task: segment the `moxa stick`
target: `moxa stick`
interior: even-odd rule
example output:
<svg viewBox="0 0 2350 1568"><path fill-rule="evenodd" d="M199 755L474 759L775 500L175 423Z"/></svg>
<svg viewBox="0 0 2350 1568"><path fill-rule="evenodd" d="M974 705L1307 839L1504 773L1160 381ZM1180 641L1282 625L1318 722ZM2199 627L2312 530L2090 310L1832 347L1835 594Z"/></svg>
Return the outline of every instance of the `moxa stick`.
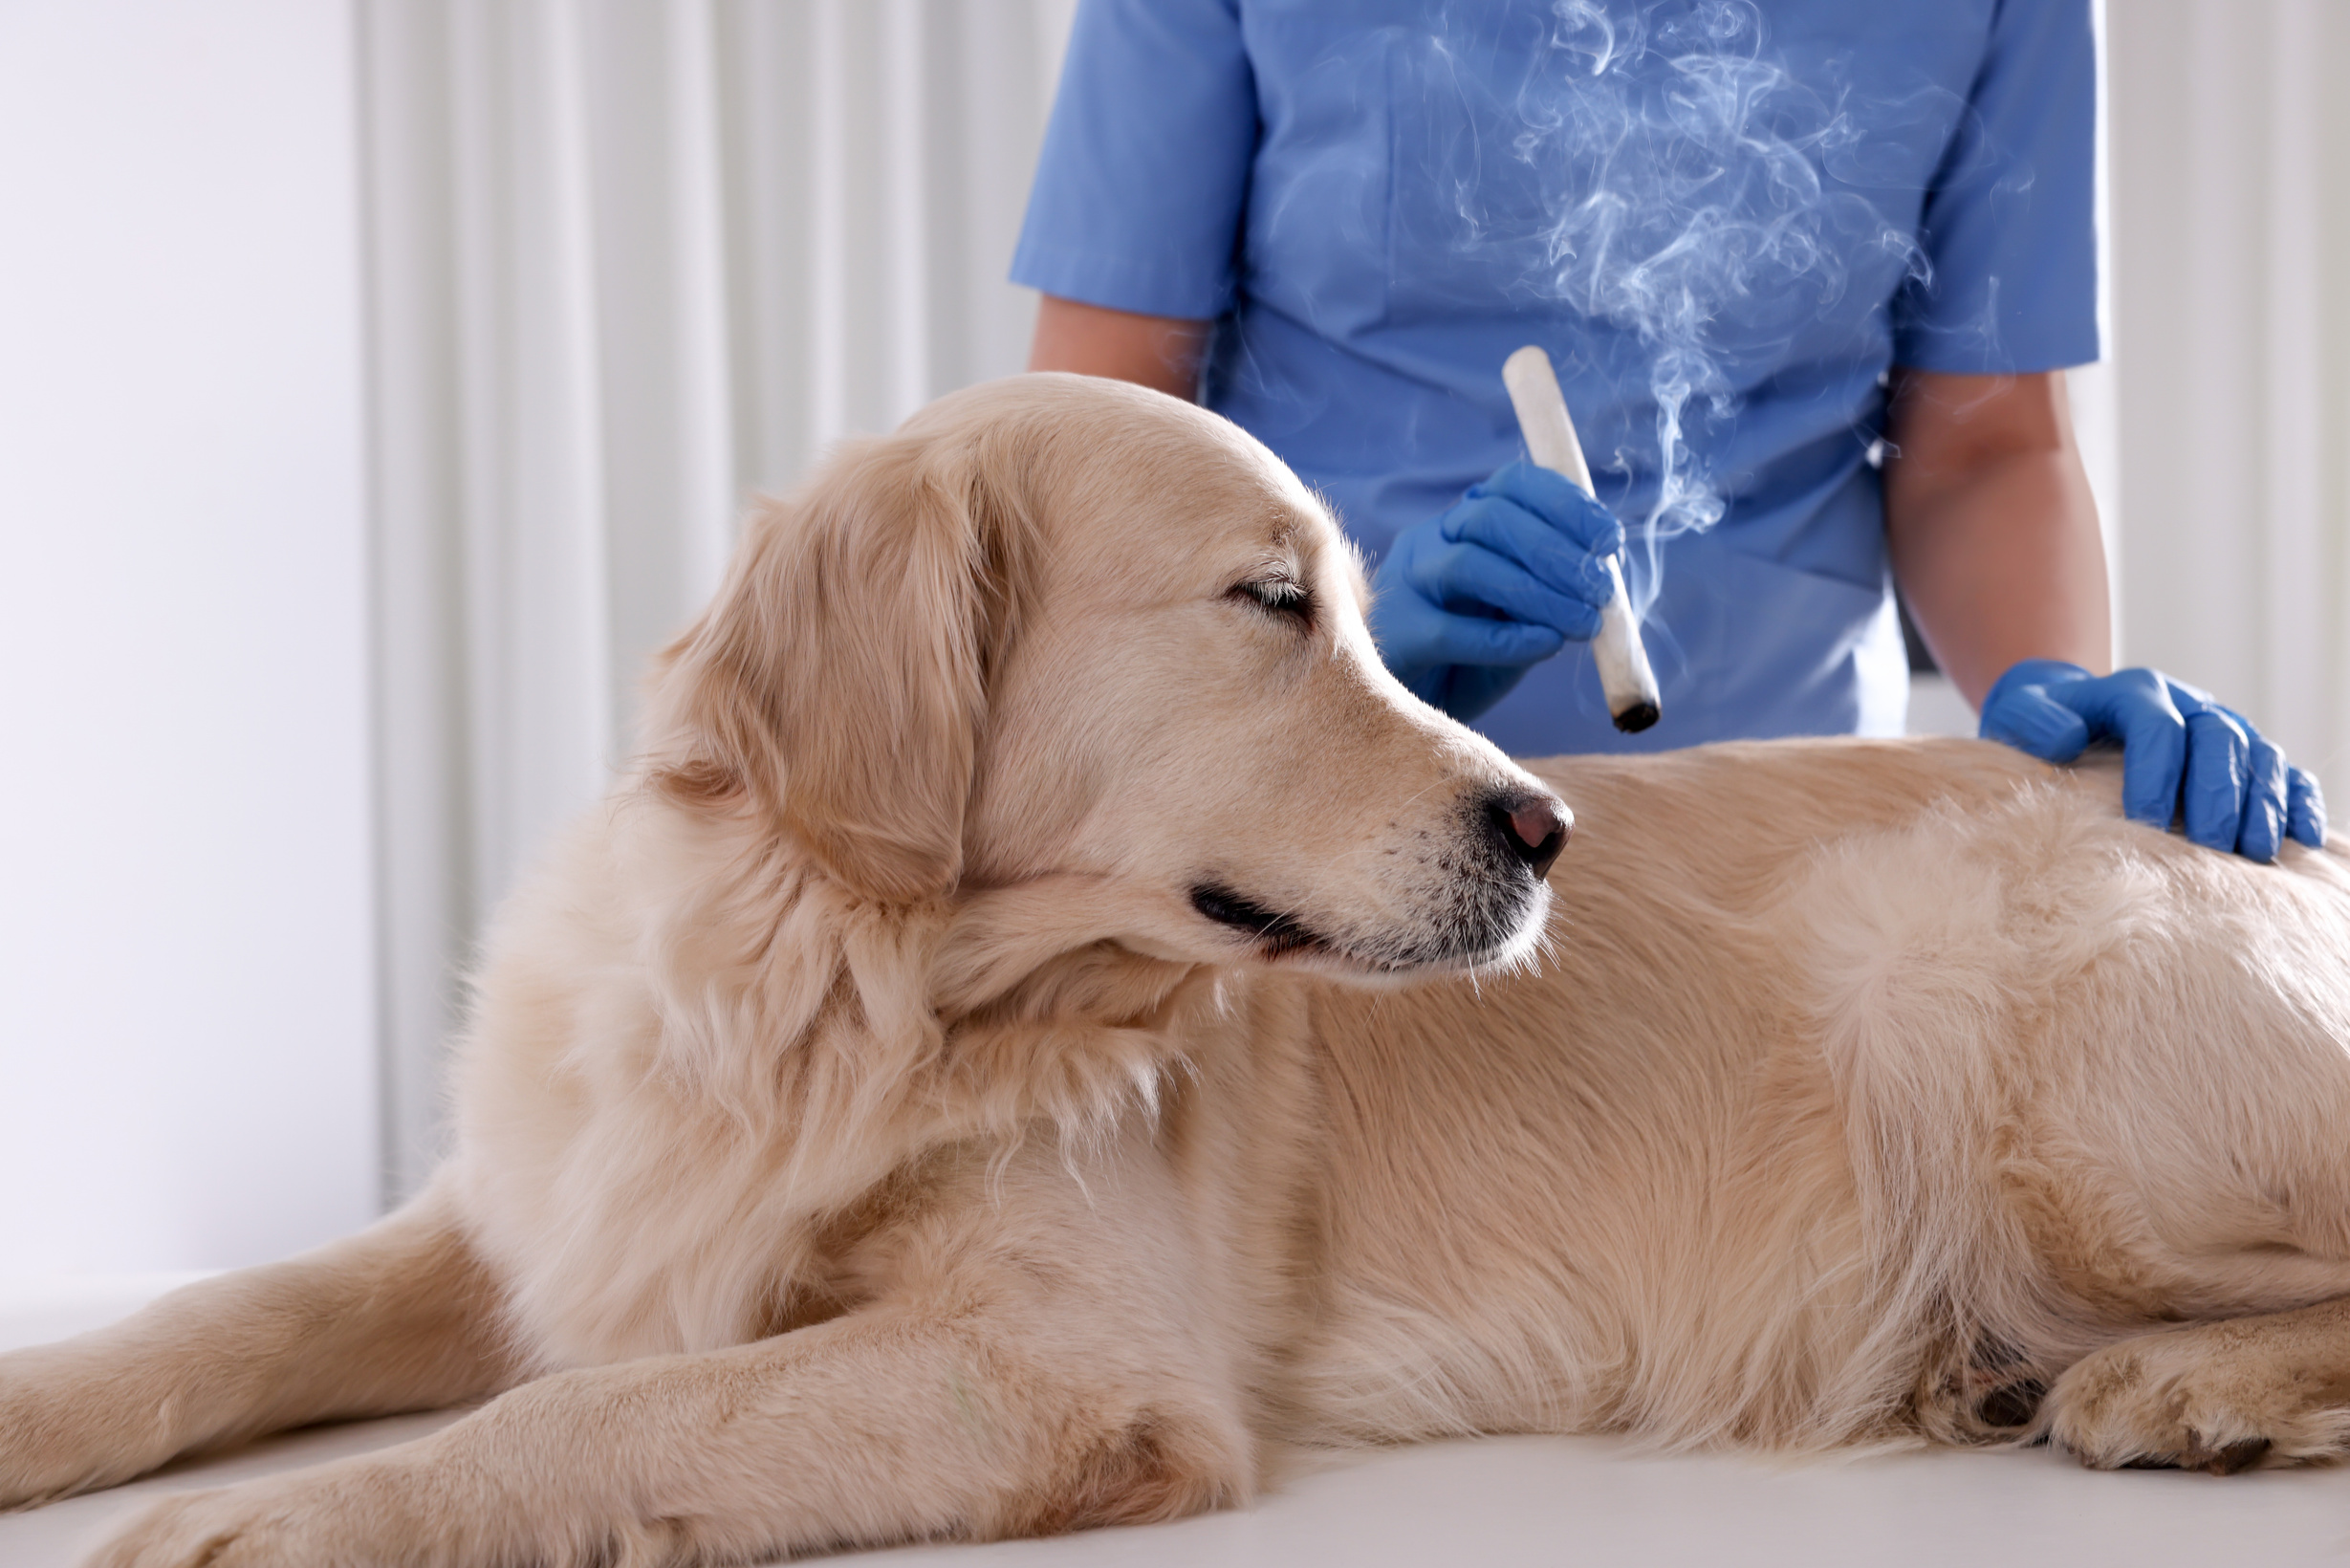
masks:
<svg viewBox="0 0 2350 1568"><path fill-rule="evenodd" d="M1512 353L1505 362L1502 375L1531 456L1536 464L1556 472L1596 499L1587 464L1549 358L1540 346L1529 345ZM1619 558L1612 554L1604 559L1613 591L1601 613L1601 625L1591 645L1612 720L1621 732L1638 732L1654 725L1662 714L1659 688L1629 604Z"/></svg>

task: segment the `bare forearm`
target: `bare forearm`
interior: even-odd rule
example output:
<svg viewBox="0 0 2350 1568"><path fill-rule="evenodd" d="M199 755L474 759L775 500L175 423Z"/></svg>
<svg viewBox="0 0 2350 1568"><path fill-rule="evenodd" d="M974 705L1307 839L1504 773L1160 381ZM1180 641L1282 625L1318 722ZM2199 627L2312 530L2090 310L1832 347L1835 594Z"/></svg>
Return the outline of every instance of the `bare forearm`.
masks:
<svg viewBox="0 0 2350 1568"><path fill-rule="evenodd" d="M1991 683L2015 661L2034 657L2063 659L2101 673L2111 666L2109 591L2100 524L2056 376L2003 379L1932 376L1912 372L1897 393L1885 478L1886 527L1894 569L1918 625L1938 662L1969 702L1979 707Z"/></svg>
<svg viewBox="0 0 2350 1568"><path fill-rule="evenodd" d="M1047 294L1041 297L1028 367L1032 371L1064 371L1135 382L1188 401L1195 396L1208 323L1199 320L1152 316L1103 308Z"/></svg>

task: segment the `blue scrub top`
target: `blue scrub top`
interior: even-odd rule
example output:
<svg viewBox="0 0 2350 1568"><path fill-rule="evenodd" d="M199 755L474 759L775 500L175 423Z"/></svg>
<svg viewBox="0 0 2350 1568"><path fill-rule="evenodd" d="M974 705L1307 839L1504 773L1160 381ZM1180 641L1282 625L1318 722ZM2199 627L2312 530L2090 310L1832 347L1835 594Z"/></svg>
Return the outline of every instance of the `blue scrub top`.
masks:
<svg viewBox="0 0 2350 1568"><path fill-rule="evenodd" d="M1626 565L1663 689L1664 720L1638 737L1611 728L1587 650L1576 646L1538 666L1477 726L1515 754L1660 749L1736 736L1900 731L1907 681L1889 592L1876 444L1892 364L1956 373L2042 372L2098 358L2093 174L2095 64L2089 0L1083 0L1012 274L1044 293L1129 312L1216 320L1202 400L1254 433L1324 494L1370 558L1523 449L1498 370L1521 343L1541 343L1556 362L1600 493L1635 535Z"/></svg>

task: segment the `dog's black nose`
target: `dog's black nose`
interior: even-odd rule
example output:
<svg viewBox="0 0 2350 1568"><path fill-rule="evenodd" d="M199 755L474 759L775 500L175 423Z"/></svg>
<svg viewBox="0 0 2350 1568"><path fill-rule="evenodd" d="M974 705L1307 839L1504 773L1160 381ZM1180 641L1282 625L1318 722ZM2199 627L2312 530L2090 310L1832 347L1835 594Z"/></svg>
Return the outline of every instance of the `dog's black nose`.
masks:
<svg viewBox="0 0 2350 1568"><path fill-rule="evenodd" d="M1548 796L1522 792L1511 792L1497 795L1488 802L1487 816L1505 848L1538 879L1545 876L1565 844L1571 829L1571 817L1559 804Z"/></svg>

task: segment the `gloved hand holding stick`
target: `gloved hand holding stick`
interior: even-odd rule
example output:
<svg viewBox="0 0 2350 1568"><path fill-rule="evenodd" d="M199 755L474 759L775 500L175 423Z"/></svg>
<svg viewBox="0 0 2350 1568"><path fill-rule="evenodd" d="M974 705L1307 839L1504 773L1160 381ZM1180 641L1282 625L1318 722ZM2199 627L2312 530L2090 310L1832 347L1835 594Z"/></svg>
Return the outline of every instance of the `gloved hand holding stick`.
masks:
<svg viewBox="0 0 2350 1568"><path fill-rule="evenodd" d="M1588 468L1549 357L1539 346L1528 345L1511 354L1503 368L1503 377L1533 462L1562 475L1588 495L1595 493ZM1618 558L1611 555L1605 561L1613 591L1601 613L1601 625L1591 644L1611 717L1618 730L1629 733L1646 730L1661 717L1660 691L1630 608Z"/></svg>

